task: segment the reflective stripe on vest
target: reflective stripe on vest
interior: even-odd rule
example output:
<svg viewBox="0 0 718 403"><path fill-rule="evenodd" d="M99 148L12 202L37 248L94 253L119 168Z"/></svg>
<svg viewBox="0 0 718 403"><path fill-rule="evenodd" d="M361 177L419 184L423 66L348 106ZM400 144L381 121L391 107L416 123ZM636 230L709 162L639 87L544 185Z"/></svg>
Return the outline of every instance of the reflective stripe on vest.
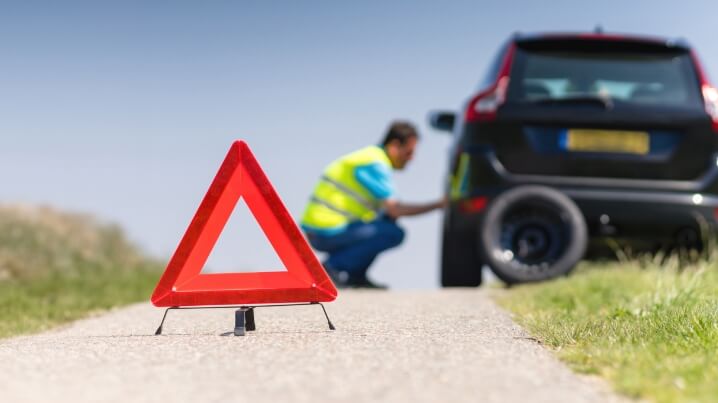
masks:
<svg viewBox="0 0 718 403"><path fill-rule="evenodd" d="M320 179L332 185L336 188L355 200L369 210L376 211L378 210L378 206L365 198L359 194L350 189L339 182L328 177L324 175Z"/></svg>
<svg viewBox="0 0 718 403"><path fill-rule="evenodd" d="M363 186L356 178L355 172L358 167L374 164L381 164L391 170L391 162L383 149L378 146L370 146L341 157L330 164L324 171L303 214L301 222L304 227L319 229L334 229L346 225L352 221L371 221L377 217L381 204L368 189Z"/></svg>
<svg viewBox="0 0 718 403"><path fill-rule="evenodd" d="M353 214L335 207L328 203L315 197L311 197L310 201L321 205L348 218L354 220L360 220L360 217L356 216Z"/></svg>

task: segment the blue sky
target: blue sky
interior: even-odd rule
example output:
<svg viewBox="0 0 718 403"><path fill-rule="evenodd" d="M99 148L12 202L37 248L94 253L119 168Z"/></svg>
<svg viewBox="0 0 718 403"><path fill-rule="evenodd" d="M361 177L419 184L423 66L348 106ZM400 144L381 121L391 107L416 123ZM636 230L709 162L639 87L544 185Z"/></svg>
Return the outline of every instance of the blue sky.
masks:
<svg viewBox="0 0 718 403"><path fill-rule="evenodd" d="M403 118L417 123L423 137L414 163L396 177L402 200L411 201L431 200L439 196L449 138L428 128L425 113L436 108L455 109L473 91L498 46L515 31L588 31L600 23L607 32L624 32L686 38L695 47L711 77L718 77L718 46L714 38L718 2L709 1L657 2L659 1L512 1L403 2L257 1L102 1L74 2L0 1L0 184L0 202L44 203L65 209L88 212L123 225L132 239L162 258L171 255L233 139L246 139L291 212L298 216L322 167L336 156L377 141L392 118ZM432 287L437 285L439 214L402 220L409 234L404 245L379 260L370 275L397 287ZM209 263L218 269L269 267L277 262L246 211L238 209Z"/></svg>

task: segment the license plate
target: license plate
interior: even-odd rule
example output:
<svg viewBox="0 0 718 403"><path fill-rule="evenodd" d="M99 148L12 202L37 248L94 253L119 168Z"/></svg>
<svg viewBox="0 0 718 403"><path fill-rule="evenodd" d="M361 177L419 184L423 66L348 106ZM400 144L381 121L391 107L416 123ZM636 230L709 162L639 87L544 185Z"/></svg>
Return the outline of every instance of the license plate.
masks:
<svg viewBox="0 0 718 403"><path fill-rule="evenodd" d="M566 144L566 149L570 151L591 152L626 153L644 155L648 153L650 149L650 138L648 132L634 131L619 131L603 130L581 129L569 129L567 133Z"/></svg>

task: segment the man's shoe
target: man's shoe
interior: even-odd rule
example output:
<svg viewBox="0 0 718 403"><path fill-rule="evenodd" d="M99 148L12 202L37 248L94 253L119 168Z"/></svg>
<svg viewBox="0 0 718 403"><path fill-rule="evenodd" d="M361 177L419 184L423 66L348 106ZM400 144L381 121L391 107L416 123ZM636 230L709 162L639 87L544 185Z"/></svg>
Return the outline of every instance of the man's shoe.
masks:
<svg viewBox="0 0 718 403"><path fill-rule="evenodd" d="M322 265L336 287L340 289L353 288L380 289L388 289L387 285L375 283L369 280L366 276L356 277L351 276L348 272L334 269L326 265Z"/></svg>
<svg viewBox="0 0 718 403"><path fill-rule="evenodd" d="M376 289L379 290L386 290L390 287L384 284L375 283L370 280L366 277L356 278L351 279L347 282L349 287L356 288Z"/></svg>
<svg viewBox="0 0 718 403"><path fill-rule="evenodd" d="M345 271L334 270L334 269L325 266L325 270L334 284L338 288L347 288L352 287L346 283L350 282L349 281L349 274Z"/></svg>

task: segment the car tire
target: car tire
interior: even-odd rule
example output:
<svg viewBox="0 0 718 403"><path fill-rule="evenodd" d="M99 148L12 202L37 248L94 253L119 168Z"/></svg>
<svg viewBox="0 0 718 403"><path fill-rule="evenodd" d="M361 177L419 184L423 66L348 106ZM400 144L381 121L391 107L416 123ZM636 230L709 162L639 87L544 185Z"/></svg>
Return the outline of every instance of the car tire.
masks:
<svg viewBox="0 0 718 403"><path fill-rule="evenodd" d="M475 233L470 236L463 236L455 232L445 228L443 232L442 240L441 261L441 285L444 287L475 287L481 285L482 279L482 263L475 249L476 241Z"/></svg>
<svg viewBox="0 0 718 403"><path fill-rule="evenodd" d="M513 188L499 195L490 202L481 225L478 249L483 252L484 259L496 276L508 284L543 281L568 274L583 257L587 246L587 230L585 220L580 210L572 200L557 190L545 186L527 185Z"/></svg>

